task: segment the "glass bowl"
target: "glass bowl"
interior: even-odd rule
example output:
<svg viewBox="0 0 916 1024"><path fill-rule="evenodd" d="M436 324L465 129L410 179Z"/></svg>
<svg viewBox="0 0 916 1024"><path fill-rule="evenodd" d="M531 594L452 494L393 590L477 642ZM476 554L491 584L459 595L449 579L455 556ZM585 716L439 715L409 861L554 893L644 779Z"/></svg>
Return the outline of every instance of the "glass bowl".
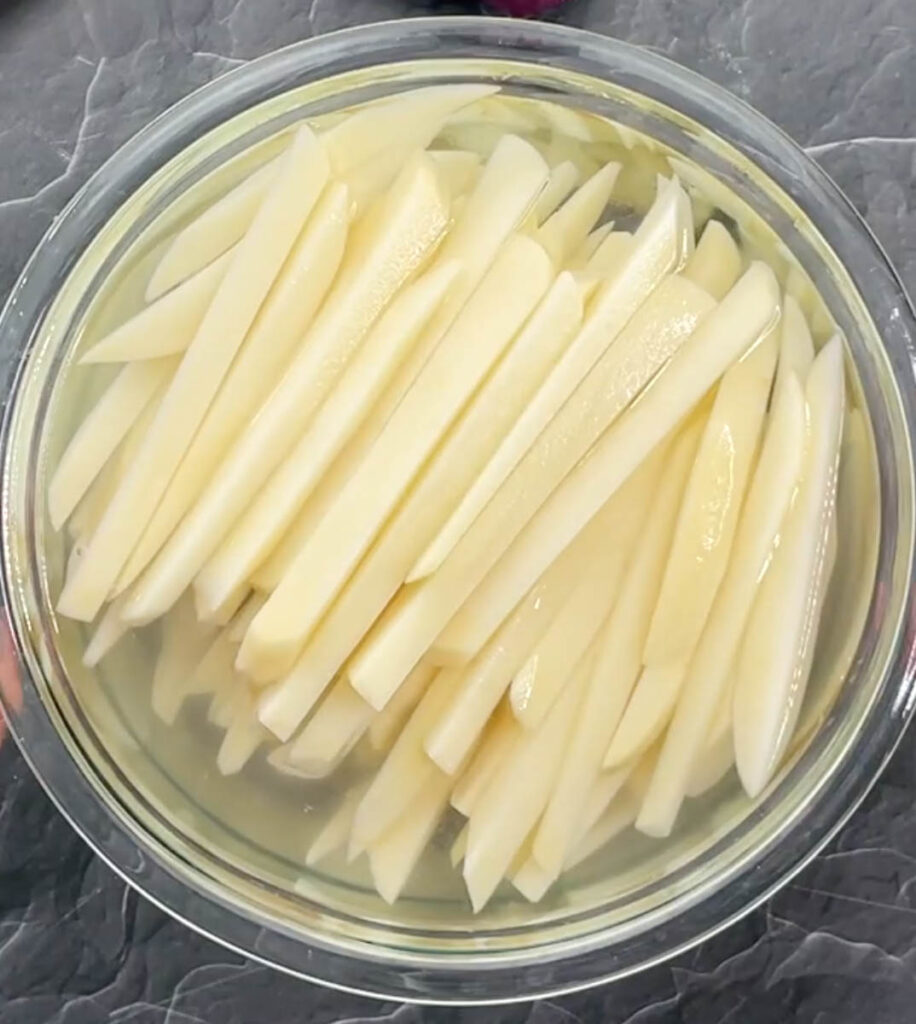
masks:
<svg viewBox="0 0 916 1024"><path fill-rule="evenodd" d="M3 435L3 583L9 623L21 662L23 698L5 700L11 728L30 764L64 814L104 860L150 899L201 932L252 958L318 982L364 993L427 1002L498 1002L578 989L633 972L698 942L759 903L803 866L845 821L889 758L914 709L911 581L914 555L914 316L899 281L874 238L830 179L772 124L723 90L653 54L587 33L546 24L448 17L373 25L294 45L231 73L178 104L123 147L79 193L53 225L21 276L0 321L1 343L20 356ZM388 908L359 879L305 874L301 845L302 794L282 787L265 800L256 775L221 780L190 731L167 732L136 709L149 698L123 658L95 674L78 666L82 627L55 618L51 598L59 584L63 551L45 519L47 470L57 443L47 422L65 422L59 396L89 307L97 308L125 266L138 267L193 204L193 184L218 167L238 176L251 152L265 154L277 129L299 119L409 87L444 81L498 81L506 92L579 106L648 136L746 209L754 223L773 230L815 286L847 341L853 380L871 421L881 513L861 526L877 570L860 606L862 629L851 629L848 609L834 610L835 653L820 692L838 692L761 799L751 806L733 786L661 844L624 844L624 853L595 858L542 906L502 897L474 919L462 899L416 879L407 897Z"/></svg>

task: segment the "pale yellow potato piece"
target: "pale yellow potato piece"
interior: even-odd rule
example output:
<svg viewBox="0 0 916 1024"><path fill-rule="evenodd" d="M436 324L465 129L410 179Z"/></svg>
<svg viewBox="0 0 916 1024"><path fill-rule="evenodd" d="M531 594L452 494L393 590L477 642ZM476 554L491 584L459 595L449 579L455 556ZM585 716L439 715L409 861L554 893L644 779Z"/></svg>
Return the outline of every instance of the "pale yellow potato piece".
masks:
<svg viewBox="0 0 916 1024"><path fill-rule="evenodd" d="M634 823L639 810L639 795L625 788L611 803L598 821L592 826L572 852L564 865L565 870L570 870L585 860Z"/></svg>
<svg viewBox="0 0 916 1024"><path fill-rule="evenodd" d="M457 778L450 799L452 806L468 818L478 798L498 771L505 758L512 748L516 738L520 731L520 727L506 702L502 701L490 717L480 743L464 769Z"/></svg>
<svg viewBox="0 0 916 1024"><path fill-rule="evenodd" d="M712 299L691 283L675 276L665 280L648 299L536 441L441 567L438 580L431 577L426 581L432 594L445 587L449 575L470 567L477 590L461 596L463 606L453 618L440 641L446 645L452 632L460 633L471 649L478 649L527 588L519 590L517 580L520 572L527 575L525 563L517 558L482 577L519 531L583 455L678 349L713 306Z"/></svg>
<svg viewBox="0 0 916 1024"><path fill-rule="evenodd" d="M303 642L343 586L435 446L550 285L553 268L540 245L519 234L510 239L393 414L363 462L303 548L249 630L240 650L240 666L259 678L272 671L276 677L289 667Z"/></svg>
<svg viewBox="0 0 916 1024"><path fill-rule="evenodd" d="M777 331L771 331L754 349L723 375L702 438L680 511L673 544L643 656L646 666L666 666L687 660L696 645L728 563L736 526L766 413L777 356Z"/></svg>
<svg viewBox="0 0 916 1024"><path fill-rule="evenodd" d="M352 688L346 678L341 677L327 692L319 705L300 733L289 746L288 760L309 773L316 773L324 766L337 766L367 730L375 712Z"/></svg>
<svg viewBox="0 0 916 1024"><path fill-rule="evenodd" d="M156 419L99 525L81 570L67 583L59 600L60 613L86 621L94 616L110 592L187 449L299 231L324 186L328 171L316 138L306 129L300 129L282 162L276 178L245 237L236 252L214 298L159 407ZM124 610L129 622L136 603L142 606L143 591L140 587ZM149 618L166 610L181 593L182 587L165 603L159 606Z"/></svg>
<svg viewBox="0 0 916 1024"><path fill-rule="evenodd" d="M805 443L805 404L802 388L792 372L777 385L759 457L741 513L729 564L691 664L639 817L638 828L651 836L668 836L683 800L688 778L700 758L714 714L730 684L735 658L760 579L772 557L773 546L800 476Z"/></svg>
<svg viewBox="0 0 916 1024"><path fill-rule="evenodd" d="M450 115L471 103L497 91L497 87L479 84L456 84L433 86L412 90L359 108L321 135L321 139L335 174L345 175L361 165L381 157L391 146L425 148L437 134Z"/></svg>
<svg viewBox="0 0 916 1024"><path fill-rule="evenodd" d="M705 227L694 252L684 267L683 274L718 300L724 297L741 274L742 268L742 257L737 245L727 228L718 220L710 220Z"/></svg>
<svg viewBox="0 0 916 1024"><path fill-rule="evenodd" d="M506 873L547 803L570 735L585 676L589 669L586 659L538 729L531 731L521 731L499 771L475 803L470 816L467 849L463 866L463 875L474 911L478 912L483 908Z"/></svg>
<svg viewBox="0 0 916 1024"><path fill-rule="evenodd" d="M551 798L540 823L533 845L533 855L544 868L558 873L576 838L575 825L581 814L581 795L596 784L604 757L626 707L640 670L642 649L661 581L682 496L702 426L696 421L683 431L669 452L662 448L654 490L646 494L652 505L644 517L645 526L635 543L614 609L596 645L594 667L587 680L585 694L577 718L574 743L569 746Z"/></svg>
<svg viewBox="0 0 916 1024"><path fill-rule="evenodd" d="M612 231L603 237L590 255L586 263L585 268L588 272L610 277L618 271L630 257L634 244L634 235L627 231Z"/></svg>
<svg viewBox="0 0 916 1024"><path fill-rule="evenodd" d="M602 763L606 769L618 768L648 749L663 731L675 707L686 673L687 663L683 661L670 664L645 667L642 672Z"/></svg>
<svg viewBox="0 0 916 1024"><path fill-rule="evenodd" d="M269 737L269 733L261 725L256 716L255 702L249 688L239 680L232 698L226 731L217 754L217 768L223 776L239 773L257 750Z"/></svg>
<svg viewBox="0 0 916 1024"><path fill-rule="evenodd" d="M183 282L171 291L151 303L92 346L79 360L83 364L114 362L127 362L157 358L183 352L191 342L226 272L234 254L231 250Z"/></svg>
<svg viewBox="0 0 916 1024"><path fill-rule="evenodd" d="M358 808L353 822L352 837L354 847L363 848L370 846L409 808L428 782L443 774L426 755L423 748L423 738L432 722L436 719L449 695L453 680L451 670L440 670L414 711L371 783Z"/></svg>
<svg viewBox="0 0 916 1024"><path fill-rule="evenodd" d="M249 596L239 610L227 625L226 634L229 641L239 645L250 623L262 606L266 599L264 595L255 593Z"/></svg>
<svg viewBox="0 0 916 1024"><path fill-rule="evenodd" d="M348 191L351 213L354 219L370 213L373 204L393 182L405 165L418 151L418 147L393 145L373 159L362 164L343 176L342 180Z"/></svg>
<svg viewBox="0 0 916 1024"><path fill-rule="evenodd" d="M629 400L659 365L652 355L665 359L672 349L658 342L659 321L652 314L665 314L665 300L652 306L639 325L629 330L626 346L610 345L663 278L680 260L685 237L679 187L673 183L662 189L657 200L634 237L631 256L594 299L580 331L445 524L411 576L416 579L434 572L451 552L554 417L607 350L610 362L605 364L605 372L618 389L613 401ZM635 386L628 386L628 359L637 347L647 354L640 362L640 374ZM694 285L672 286L670 314L683 293L702 295ZM620 358L609 354L620 349Z"/></svg>
<svg viewBox="0 0 916 1024"><path fill-rule="evenodd" d="M356 809L369 783L360 782L347 790L336 808L312 842L306 855L306 865L312 867L331 854L346 847Z"/></svg>
<svg viewBox="0 0 916 1024"><path fill-rule="evenodd" d="M709 733L686 780L685 795L691 797L699 796L717 784L734 764L735 758L732 731L732 710L733 688L727 684L725 693L715 713Z"/></svg>
<svg viewBox="0 0 916 1024"><path fill-rule="evenodd" d="M590 232L581 245L570 257L568 263L569 269L580 271L584 270L592 258L614 229L614 222L610 221L601 225ZM619 232L631 237L629 232Z"/></svg>
<svg viewBox="0 0 916 1024"><path fill-rule="evenodd" d="M363 233L358 234L331 291L287 371L219 467L199 499L140 580L126 612L133 622L146 622L168 608L190 582L275 467L279 464L374 322L403 283L420 266L447 226L447 207L429 160L421 158L406 168Z"/></svg>
<svg viewBox="0 0 916 1024"><path fill-rule="evenodd" d="M167 724L173 724L185 698L192 691L191 681L194 672L213 640L213 632L211 628L199 625L195 619L190 598L184 598L162 621L159 651L153 673L151 702L154 713Z"/></svg>
<svg viewBox="0 0 916 1024"><path fill-rule="evenodd" d="M426 738L425 749L433 761L449 774L455 773L484 728L516 673L522 666L541 636L564 606L580 575L589 563L592 548L597 542L609 517L602 515L598 529L589 528L567 553L545 572L478 656L457 673L453 687L453 694Z"/></svg>
<svg viewBox="0 0 916 1024"><path fill-rule="evenodd" d="M545 249L557 265L562 265L581 246L607 206L620 169L620 164L608 163L580 186L572 194L536 231L535 238Z"/></svg>
<svg viewBox="0 0 916 1024"><path fill-rule="evenodd" d="M581 324L583 313L582 289L570 273L562 272L515 339L510 348L467 412L449 434L443 450L437 456L435 470L442 478L438 486L448 487L445 474L454 474L454 459L461 459L470 471L468 477L471 481L525 409L527 403ZM411 582L428 574L422 556L407 575L407 581ZM460 499L466 488L451 488L449 498L441 501L447 517L450 506ZM428 499L435 500L436 495L427 484Z"/></svg>
<svg viewBox="0 0 916 1024"><path fill-rule="evenodd" d="M474 592L475 614L483 618L488 612L499 619L503 608L512 608L535 580L668 433L695 406L723 372L767 330L778 314L778 289L772 272L762 263L754 263L723 301L701 320L698 328L659 374L646 394L593 446L587 457L574 468L522 528L517 516L507 515L495 499L436 574L418 587L385 618L384 631L376 634L372 652L375 670L361 679L350 665L353 685L370 700L373 689L390 685L390 679L411 666L458 607ZM501 554L503 559L492 591L480 581ZM536 481L544 476L541 464L533 475Z"/></svg>
<svg viewBox="0 0 916 1024"><path fill-rule="evenodd" d="M401 291L369 332L368 336L300 439L194 581L200 616L207 619L243 583L276 545L317 482L385 388L418 335L433 314L461 269L456 263L448 263L434 269Z"/></svg>
<svg viewBox="0 0 916 1024"><path fill-rule="evenodd" d="M344 185L334 184L325 191L294 246L227 375L140 540L120 576L115 589L122 590L144 569L206 486L218 464L236 437L247 427L263 400L268 396L289 364L296 346L331 285L344 254L348 230L348 195Z"/></svg>
<svg viewBox="0 0 916 1024"><path fill-rule="evenodd" d="M780 386L783 376L793 372L800 382L806 379L814 358L814 348L810 330L797 301L787 293L783 300L783 308L780 329L780 339L779 358L776 381L776 386Z"/></svg>
<svg viewBox="0 0 916 1024"><path fill-rule="evenodd" d="M453 842L449 851L449 857L452 867L456 867L463 861L467 847L467 841L469 828L466 822Z"/></svg>
<svg viewBox="0 0 916 1024"><path fill-rule="evenodd" d="M378 839L368 847L368 856L370 871L377 890L385 901L392 904L400 894L412 871L432 836L447 806L452 780L436 770L417 795L410 808Z"/></svg>
<svg viewBox="0 0 916 1024"><path fill-rule="evenodd" d="M127 633L129 626L121 619L121 611L124 603L123 599L116 599L105 610L85 650L83 657L83 664L87 667L94 667L117 643Z"/></svg>
<svg viewBox="0 0 916 1024"><path fill-rule="evenodd" d="M461 150L431 150L428 155L434 161L441 179L453 200L471 191L476 184L481 172L482 162L478 154Z"/></svg>
<svg viewBox="0 0 916 1024"><path fill-rule="evenodd" d="M209 206L174 237L165 251L152 274L145 293L146 301L152 302L210 265L243 238L253 222L268 191L278 176L284 159L282 154L258 169L218 200Z"/></svg>
<svg viewBox="0 0 916 1024"><path fill-rule="evenodd" d="M57 531L61 528L146 407L176 370L177 357L167 357L124 366L80 424L63 453L48 486L48 507L52 525Z"/></svg>
<svg viewBox="0 0 916 1024"><path fill-rule="evenodd" d="M822 579L827 561L829 528L835 502L836 478L844 408L843 342L836 336L817 355L806 382L808 437L799 488L781 529L780 542L757 593L737 659L733 712L736 764L744 788L752 798L759 795L772 776L789 741L807 684L823 593Z"/></svg>
<svg viewBox="0 0 916 1024"><path fill-rule="evenodd" d="M368 733L369 744L372 749L381 752L390 750L408 719L426 691L433 678L437 673L438 667L429 660L421 660L382 711L375 714L369 726Z"/></svg>
<svg viewBox="0 0 916 1024"><path fill-rule="evenodd" d="M562 204L578 185L580 178L579 170L573 162L566 160L551 168L548 179L541 193L538 197L533 210L535 222L540 226Z"/></svg>

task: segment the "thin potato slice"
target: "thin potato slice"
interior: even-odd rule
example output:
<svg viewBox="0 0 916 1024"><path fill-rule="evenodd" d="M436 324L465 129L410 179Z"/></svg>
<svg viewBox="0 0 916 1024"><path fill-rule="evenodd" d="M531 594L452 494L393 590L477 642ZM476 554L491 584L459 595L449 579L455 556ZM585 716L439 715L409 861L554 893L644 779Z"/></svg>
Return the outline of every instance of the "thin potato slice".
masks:
<svg viewBox="0 0 916 1024"><path fill-rule="evenodd" d="M710 220L704 229L693 255L684 267L683 274L718 300L724 297L740 276L742 269L742 257L737 245L727 228L720 221Z"/></svg>
<svg viewBox="0 0 916 1024"><path fill-rule="evenodd" d="M452 781L437 771L419 793L410 809L379 839L368 847L369 866L376 889L385 901L391 904L397 899L434 832L446 808Z"/></svg>
<svg viewBox="0 0 916 1024"><path fill-rule="evenodd" d="M58 602L61 613L82 620L92 619L105 601L189 445L299 231L324 186L328 171L316 138L306 129L299 130L249 231L238 248L214 298L161 403L154 424L101 521L79 572L67 583ZM143 589L136 591L125 610L128 621L138 621L130 613L143 602ZM165 611L181 592L181 588L153 614Z"/></svg>
<svg viewBox="0 0 916 1024"><path fill-rule="evenodd" d="M140 311L92 346L80 359L80 363L86 364L154 359L183 352L190 344L232 260L235 253L231 250Z"/></svg>
<svg viewBox="0 0 916 1024"><path fill-rule="evenodd" d="M177 360L174 356L127 365L120 371L74 433L57 466L48 488L48 506L52 525L57 531L61 528L146 407L175 371Z"/></svg>
<svg viewBox="0 0 916 1024"><path fill-rule="evenodd" d="M229 723L217 754L217 768L223 776L239 773L262 744L268 739L269 734L257 719L254 699L248 687L240 681L233 696Z"/></svg>
<svg viewBox="0 0 916 1024"><path fill-rule="evenodd" d="M512 750L503 763L502 769L492 780L475 804L470 817L467 850L464 861L463 874L474 911L479 912L489 900L500 881L504 877L547 802L570 735L585 676L590 669L586 658L575 676L537 730L520 732Z"/></svg>
<svg viewBox="0 0 916 1024"><path fill-rule="evenodd" d="M524 457L434 576L424 579L422 588L405 597L404 617L422 616L424 604L431 613L439 601L438 594L448 591L460 610L448 604L428 622L439 632L439 614L452 620L440 640L447 647L454 631L471 650L478 650L537 577L528 577L526 587L519 588L517 567L525 572L525 563L516 559L487 573L526 523L599 436L612 423L664 362L682 345L713 304L711 299L694 285L674 276L663 282L636 314L614 345L610 347ZM377 645L391 650L389 640L406 656L414 651L395 638L392 623L379 627ZM453 583L462 577L467 580L458 587Z"/></svg>
<svg viewBox="0 0 916 1024"><path fill-rule="evenodd" d="M288 760L309 772L316 772L320 766L338 765L367 730L375 712L352 688L346 678L342 677L329 689L313 715L289 748Z"/></svg>
<svg viewBox="0 0 916 1024"><path fill-rule="evenodd" d="M810 330L803 314L796 300L791 295L785 294L783 302L783 310L781 322L779 360L775 387L780 387L781 379L788 374L793 372L800 382L806 379L814 358L814 348Z"/></svg>
<svg viewBox="0 0 916 1024"><path fill-rule="evenodd" d="M346 792L337 807L312 842L306 855L306 864L311 868L331 854L346 847L349 837L356 809L365 792L368 783L361 782L350 787Z"/></svg>
<svg viewBox="0 0 916 1024"><path fill-rule="evenodd" d="M320 138L336 175L345 175L361 165L380 158L392 145L423 149L432 141L450 115L471 103L496 91L497 87L479 84L457 84L433 86L408 91L398 96L369 104L357 110L324 133Z"/></svg>
<svg viewBox="0 0 916 1024"><path fill-rule="evenodd" d="M151 702L154 713L168 725L174 722L185 698L191 691L190 679L212 641L212 630L208 627L201 628L195 620L190 599L186 598L179 602L169 615L164 618L161 627L160 647L153 673Z"/></svg>
<svg viewBox="0 0 916 1024"><path fill-rule="evenodd" d="M776 362L778 331L773 330L755 348L723 375L703 435L680 511L672 549L644 651L644 663L649 666L666 666L687 660L696 645L727 566L739 514L765 416Z"/></svg>
<svg viewBox="0 0 916 1024"><path fill-rule="evenodd" d="M332 185L324 192L269 293L247 337L140 540L120 576L116 588L119 592L132 582L154 556L206 486L218 464L236 437L243 431L286 369L296 346L331 285L343 256L348 230L348 195L344 185Z"/></svg>
<svg viewBox="0 0 916 1024"><path fill-rule="evenodd" d="M251 626L240 651L240 665L257 677L277 677L289 668L304 641L339 592L435 446L550 285L552 274L551 264L540 245L519 234L510 239L393 414L367 456L300 553Z"/></svg>
<svg viewBox="0 0 916 1024"><path fill-rule="evenodd" d="M408 719L423 696L433 678L437 673L437 666L429 660L419 662L398 691L381 712L376 713L369 726L368 736L370 746L374 751L385 752L390 750Z"/></svg>
<svg viewBox="0 0 916 1024"><path fill-rule="evenodd" d="M428 782L443 774L426 755L423 748L423 738L431 723L435 720L448 697L453 681L453 674L448 670L440 670L408 721L395 744L376 774L357 810L353 824L352 835L353 847L366 848L377 839L406 811Z"/></svg>
<svg viewBox="0 0 916 1024"><path fill-rule="evenodd" d="M251 504L195 580L199 615L208 619L269 554L293 520L307 496L388 383L420 331L434 313L461 269L456 263L440 265L402 290L370 331L366 339L292 451L274 473L256 500Z"/></svg>
<svg viewBox="0 0 916 1024"><path fill-rule="evenodd" d="M702 426L698 421L683 431L664 458L664 471L651 497L652 503L643 530L635 544L613 612L597 644L594 667L586 683L586 691L577 717L576 740L567 750L559 776L534 841L533 854L544 869L558 872L574 843L576 822L581 813L580 799L595 783L601 770L601 765L639 675L642 649L663 574L680 503Z"/></svg>
<svg viewBox="0 0 916 1024"><path fill-rule="evenodd" d="M168 608L194 577L241 512L286 453L388 302L435 246L447 226L447 208L432 167L424 157L407 168L385 198L376 217L369 218L363 233L353 238L354 245L328 297L285 375L226 457L200 497L140 580L126 612L135 624L150 620Z"/></svg>
<svg viewBox="0 0 916 1024"><path fill-rule="evenodd" d="M838 454L842 432L844 399L843 345L836 336L817 355L806 382L808 440L799 488L781 531L781 540L755 599L738 658L734 705L735 760L743 786L752 798L760 794L774 772L791 735L807 683L823 592L823 577L827 558L829 527L834 508Z"/></svg>
<svg viewBox="0 0 916 1024"><path fill-rule="evenodd" d="M686 780L701 754L714 712L723 698L757 587L771 557L773 546L799 477L805 445L805 405L802 390L793 372L778 383L758 461L741 514L729 564L694 656L639 817L638 829L656 837L669 835L684 797Z"/></svg>
<svg viewBox="0 0 916 1024"><path fill-rule="evenodd" d="M563 265L570 256L581 246L607 206L620 169L620 164L611 163L604 166L578 188L537 230L535 237L558 266Z"/></svg>
<svg viewBox="0 0 916 1024"><path fill-rule="evenodd" d="M372 702L372 690L384 689L405 665L409 668L475 587L474 612L499 618L518 601L534 581L669 432L694 407L725 370L767 330L778 313L778 290L773 272L763 263L754 263L719 306L702 319L698 328L656 379L646 394L593 447L586 458L563 480L519 533L517 516L506 516L494 500L438 572L396 605L372 645L373 673L359 676L351 664L351 681ZM501 554L502 558L493 593L480 581Z"/></svg>
<svg viewBox="0 0 916 1024"><path fill-rule="evenodd" d="M411 573L414 580L435 572L533 445L537 438L607 350L610 360L606 369L616 387L615 404L639 390L648 377L641 378L636 387L627 387L625 360L611 356L609 346L668 271L678 263L685 245L682 193L674 182L661 190L658 199L634 236L631 256L594 300L582 329L562 357ZM658 353L663 361L670 353L673 345L657 344L657 337L642 337L637 326L628 333L628 346L613 345L628 357L634 348L641 347L646 353L639 368L651 374L661 364L648 353ZM671 303L686 302L679 292L702 294L690 284L684 287L672 286ZM660 323L646 314L641 329L658 331ZM656 314L664 309L664 302L652 308ZM679 340L688 331L672 333Z"/></svg>
<svg viewBox="0 0 916 1024"><path fill-rule="evenodd" d="M124 603L123 599L116 599L105 610L85 650L83 657L83 664L87 667L95 667L101 660L118 642L127 632L129 628L120 616ZM75 545L73 551L78 550Z"/></svg>
<svg viewBox="0 0 916 1024"><path fill-rule="evenodd" d="M501 702L488 721L481 742L456 781L450 799L452 806L468 818L477 800L495 776L506 757L512 748L521 729L507 703Z"/></svg>
<svg viewBox="0 0 916 1024"><path fill-rule="evenodd" d="M561 205L578 185L580 178L579 171L575 164L570 161L563 161L552 168L548 179L536 202L533 213L536 223L540 225Z"/></svg>
<svg viewBox="0 0 916 1024"><path fill-rule="evenodd" d="M734 746L732 731L732 708L733 690L731 686L726 686L725 694L715 713L709 733L687 778L684 790L686 796L696 797L701 795L718 783L735 763Z"/></svg>
<svg viewBox="0 0 916 1024"><path fill-rule="evenodd" d="M606 769L618 768L643 753L662 733L675 707L686 674L687 662L676 662L670 664L644 667L602 763Z"/></svg>
<svg viewBox="0 0 916 1024"><path fill-rule="evenodd" d="M145 297L148 302L154 302L166 293L210 265L244 237L253 222L268 191L278 176L284 158L282 154L254 172L205 210L174 237L154 270L146 289Z"/></svg>

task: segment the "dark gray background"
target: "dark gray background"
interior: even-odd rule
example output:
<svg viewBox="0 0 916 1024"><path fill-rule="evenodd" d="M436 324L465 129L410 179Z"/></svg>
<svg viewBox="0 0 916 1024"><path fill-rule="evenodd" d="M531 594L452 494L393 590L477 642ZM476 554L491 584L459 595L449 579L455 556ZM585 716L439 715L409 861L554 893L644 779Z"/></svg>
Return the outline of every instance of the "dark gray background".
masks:
<svg viewBox="0 0 916 1024"><path fill-rule="evenodd" d="M53 809L10 743L0 750L0 1023L5 1024L184 1024L271 1024L384 1021L630 1022L634 1024L902 1024L916 1019L916 739L912 731L888 771L836 843L766 907L689 955L626 982L577 996L500 1010L459 1011L399 1007L324 991L243 961L176 924L131 892L85 848ZM282 44L360 22L427 13L476 13L476 3L401 0L0 0L0 296L4 299L24 261L58 210L92 171L131 134L184 94L236 65ZM757 106L808 148L850 195L890 253L912 293L916 287L916 0L573 0L560 19L645 45L705 74Z"/></svg>

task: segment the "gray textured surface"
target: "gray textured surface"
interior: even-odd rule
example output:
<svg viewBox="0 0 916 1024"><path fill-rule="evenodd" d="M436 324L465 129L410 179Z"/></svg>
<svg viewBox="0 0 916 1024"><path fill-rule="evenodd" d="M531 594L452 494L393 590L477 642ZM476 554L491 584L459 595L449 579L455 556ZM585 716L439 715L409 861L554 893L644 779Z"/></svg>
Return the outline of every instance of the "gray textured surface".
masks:
<svg viewBox="0 0 916 1024"><path fill-rule="evenodd" d="M575 1021L692 1024L809 1022L813 1024L902 1024L916 1017L916 739L911 733L888 771L836 844L768 905L689 956L620 984L575 997L499 1011L449 1011L387 1006L301 984L240 960L171 921L127 889L91 855L52 808L11 746L0 749L0 1023L8 1024L96 1024L101 1022L235 1024L278 1022L501 1020L548 1024ZM147 120L199 84L278 45L347 25L407 14L474 11L476 4L407 0L0 0L0 296L6 294L27 255L61 206L94 168ZM909 0L574 0L561 19L652 47L720 82L760 108L810 150L845 188L888 250L912 291L916 286L916 6Z"/></svg>

